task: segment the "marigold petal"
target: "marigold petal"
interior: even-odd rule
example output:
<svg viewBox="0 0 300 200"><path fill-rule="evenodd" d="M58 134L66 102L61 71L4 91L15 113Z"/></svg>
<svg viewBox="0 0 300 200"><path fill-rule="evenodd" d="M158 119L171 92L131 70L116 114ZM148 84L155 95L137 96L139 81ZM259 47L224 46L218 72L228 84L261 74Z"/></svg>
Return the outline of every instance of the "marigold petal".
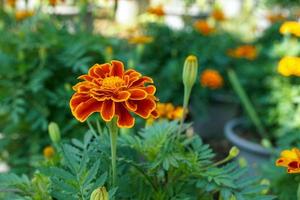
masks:
<svg viewBox="0 0 300 200"><path fill-rule="evenodd" d="M125 100L125 105L128 110L132 112L136 111L137 109L137 104L136 104L132 101L131 100L127 100L126 102Z"/></svg>
<svg viewBox="0 0 300 200"><path fill-rule="evenodd" d="M135 120L128 111L122 104L123 103L117 103L116 106L116 114L118 119L117 122L118 127L125 128L129 128L133 127L133 126L135 122Z"/></svg>
<svg viewBox="0 0 300 200"><path fill-rule="evenodd" d="M88 74L90 76L96 78L104 78L109 72L111 67L109 63L104 63L106 64L100 64L102 65L96 64L89 69Z"/></svg>
<svg viewBox="0 0 300 200"><path fill-rule="evenodd" d="M153 83L153 79L149 77L145 76L142 77L137 80L133 80L135 81L130 82L130 86L133 87L144 86L145 83Z"/></svg>
<svg viewBox="0 0 300 200"><path fill-rule="evenodd" d="M75 118L81 122L84 122L89 116L95 112L99 112L101 111L102 103L92 98L89 99L89 100L81 102L75 109L76 110L72 110L72 114L76 117Z"/></svg>
<svg viewBox="0 0 300 200"><path fill-rule="evenodd" d="M144 89L148 94L153 95L154 95L156 91L156 87L153 85L149 85Z"/></svg>
<svg viewBox="0 0 300 200"><path fill-rule="evenodd" d="M116 60L112 60L114 61L111 61L112 65L110 73L111 76L117 76L121 78L123 77L124 73L124 66L122 62Z"/></svg>
<svg viewBox="0 0 300 200"><path fill-rule="evenodd" d="M151 112L151 117L155 119L159 117L159 114L157 110L156 109Z"/></svg>
<svg viewBox="0 0 300 200"><path fill-rule="evenodd" d="M105 100L103 103L103 105L101 111L101 117L102 117L104 121L109 122L107 121L111 121L111 120L115 114L115 103L111 100Z"/></svg>
<svg viewBox="0 0 300 200"><path fill-rule="evenodd" d="M70 102L70 107L73 112L79 104L86 101L90 99L92 97L89 97L89 96L85 94L80 94L76 93L71 97Z"/></svg>
<svg viewBox="0 0 300 200"><path fill-rule="evenodd" d="M88 81L92 81L93 79L94 78L90 76L85 74L86 75L82 75L77 78L83 80Z"/></svg>
<svg viewBox="0 0 300 200"><path fill-rule="evenodd" d="M150 99L142 99L144 100L135 101L137 105L137 110L134 112L138 115L144 118L148 118L151 114L153 110L154 111L156 107L156 104L154 100Z"/></svg>
<svg viewBox="0 0 300 200"><path fill-rule="evenodd" d="M147 92L142 89L134 88L136 89L130 89L129 91L131 94L130 99L133 100L140 100L144 99L148 96Z"/></svg>
<svg viewBox="0 0 300 200"><path fill-rule="evenodd" d="M122 91L120 92L114 96L112 98L113 101L118 102L123 102L127 100L128 100L131 95L131 93L127 91Z"/></svg>

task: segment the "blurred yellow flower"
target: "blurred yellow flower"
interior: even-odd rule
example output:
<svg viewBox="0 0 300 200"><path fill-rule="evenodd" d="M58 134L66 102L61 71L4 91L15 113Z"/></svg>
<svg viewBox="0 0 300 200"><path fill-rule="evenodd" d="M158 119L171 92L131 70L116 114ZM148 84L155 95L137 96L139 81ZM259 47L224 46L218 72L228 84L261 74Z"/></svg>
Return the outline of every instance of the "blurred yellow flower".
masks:
<svg viewBox="0 0 300 200"><path fill-rule="evenodd" d="M226 18L222 10L220 9L214 9L212 12L211 16L217 21L222 21L226 20Z"/></svg>
<svg viewBox="0 0 300 200"><path fill-rule="evenodd" d="M210 25L207 21L203 20L197 20L194 24L195 29L204 35L208 35L214 32L215 32L215 28Z"/></svg>
<svg viewBox="0 0 300 200"><path fill-rule="evenodd" d="M53 157L55 153L55 152L52 146L48 146L43 149L43 154L45 158L49 159Z"/></svg>
<svg viewBox="0 0 300 200"><path fill-rule="evenodd" d="M165 12L162 5L158 5L160 6L153 7L149 7L147 10L148 13L151 14L155 15L159 17L161 17L165 15Z"/></svg>
<svg viewBox="0 0 300 200"><path fill-rule="evenodd" d="M244 58L250 60L254 60L257 56L257 50L255 46L249 45L243 45L233 49L229 49L227 53L230 56L236 58Z"/></svg>
<svg viewBox="0 0 300 200"><path fill-rule="evenodd" d="M300 76L300 57L298 57L286 56L279 61L277 70L278 70L279 73L284 76L292 76L292 75L296 76Z"/></svg>
<svg viewBox="0 0 300 200"><path fill-rule="evenodd" d="M205 69L200 76L200 82L203 87L207 87L211 89L217 89L222 87L223 85L223 78L219 72L215 70L211 69Z"/></svg>
<svg viewBox="0 0 300 200"><path fill-rule="evenodd" d="M300 150L296 148L291 149L293 150L285 150L281 152L280 157L276 162L276 166L286 167L287 169L287 173L300 173Z"/></svg>
<svg viewBox="0 0 300 200"><path fill-rule="evenodd" d="M157 110L159 114L159 118L165 118L171 120L176 120L181 119L181 118L183 114L183 108L179 106L178 107L174 107L174 105L170 103L157 103Z"/></svg>
<svg viewBox="0 0 300 200"><path fill-rule="evenodd" d="M153 42L153 37L148 36L144 36L143 35L139 36L136 36L129 39L129 43L134 44L145 44Z"/></svg>
<svg viewBox="0 0 300 200"><path fill-rule="evenodd" d="M17 21L21 21L32 16L33 16L34 12L32 11L24 10L20 10L22 11L16 11L15 16L15 17Z"/></svg>
<svg viewBox="0 0 300 200"><path fill-rule="evenodd" d="M287 21L285 22L281 25L280 30L279 30L281 34L292 34L298 37L300 37L300 23L296 21Z"/></svg>

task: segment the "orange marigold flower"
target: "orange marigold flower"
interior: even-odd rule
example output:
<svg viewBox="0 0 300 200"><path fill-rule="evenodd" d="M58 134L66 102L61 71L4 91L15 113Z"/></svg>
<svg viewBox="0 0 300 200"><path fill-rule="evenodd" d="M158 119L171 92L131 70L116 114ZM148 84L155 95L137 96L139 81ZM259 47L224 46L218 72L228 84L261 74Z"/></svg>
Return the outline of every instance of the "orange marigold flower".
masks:
<svg viewBox="0 0 300 200"><path fill-rule="evenodd" d="M49 4L52 6L56 6L57 4L57 0L49 0Z"/></svg>
<svg viewBox="0 0 300 200"><path fill-rule="evenodd" d="M149 7L147 10L148 13L155 15L159 17L161 17L165 15L165 10L164 12L163 6L159 5L160 6L153 7Z"/></svg>
<svg viewBox="0 0 300 200"><path fill-rule="evenodd" d="M209 24L208 23L207 21L203 20L197 20L194 24L195 29L204 35L208 35L214 32L215 32L215 28L213 27Z"/></svg>
<svg viewBox="0 0 300 200"><path fill-rule="evenodd" d="M294 75L296 76L300 76L300 57L297 57L287 56L283 58L279 61L279 63L277 69L280 74L284 76L290 76Z"/></svg>
<svg viewBox="0 0 300 200"><path fill-rule="evenodd" d="M203 72L200 76L200 82L203 87L207 87L213 89L217 89L222 87L223 85L223 78L218 71L211 69L207 69L203 71Z"/></svg>
<svg viewBox="0 0 300 200"><path fill-rule="evenodd" d="M154 96L156 89L154 85L144 85L153 83L153 81L150 77L144 76L132 69L124 71L123 63L119 61L113 61L110 63L100 64L96 64L89 69L88 73L79 77L83 81L76 84L73 88L76 92L72 97L70 101L70 106L72 113L78 121L83 122L94 112L99 112L103 120L107 122L111 121L115 115L117 118L117 126L129 128L134 125L135 121L130 112L134 113L144 118L154 117L155 118L159 116L156 110L156 104L157 98Z"/></svg>
<svg viewBox="0 0 300 200"><path fill-rule="evenodd" d="M222 10L220 9L214 9L211 15L216 21L224 21L226 18Z"/></svg>
<svg viewBox="0 0 300 200"><path fill-rule="evenodd" d="M147 36L136 36L134 37L133 37L129 39L129 43L134 44L145 44L153 42L153 37Z"/></svg>
<svg viewBox="0 0 300 200"><path fill-rule="evenodd" d="M34 13L31 11L25 10L21 10L23 11L18 11L15 13L15 17L17 21L21 21L32 16L33 16Z"/></svg>
<svg viewBox="0 0 300 200"><path fill-rule="evenodd" d="M230 56L236 58L244 58L250 60L254 60L257 56L257 50L255 46L249 45L242 45L244 46L240 46L234 49L229 49L227 53Z"/></svg>
<svg viewBox="0 0 300 200"><path fill-rule="evenodd" d="M285 150L281 152L280 157L276 162L276 166L286 167L288 173L300 173L300 150L296 148L291 149L293 150Z"/></svg>
<svg viewBox="0 0 300 200"><path fill-rule="evenodd" d="M15 7L16 5L16 0L7 0L7 4L12 7Z"/></svg>
<svg viewBox="0 0 300 200"><path fill-rule="evenodd" d="M281 25L280 30L279 30L281 34L292 34L298 37L300 37L300 23L296 21L287 21L285 22Z"/></svg>
<svg viewBox="0 0 300 200"><path fill-rule="evenodd" d="M269 13L266 17L270 23L274 23L279 21L283 21L286 17L281 13Z"/></svg>
<svg viewBox="0 0 300 200"><path fill-rule="evenodd" d="M158 103L157 106L157 110L160 118L165 118L171 120L181 119L181 118L183 114L183 108L178 106L179 107L174 107L174 105L170 103Z"/></svg>
<svg viewBox="0 0 300 200"><path fill-rule="evenodd" d="M54 156L55 152L52 146L48 146L44 148L43 153L44 157L48 159L52 158Z"/></svg>

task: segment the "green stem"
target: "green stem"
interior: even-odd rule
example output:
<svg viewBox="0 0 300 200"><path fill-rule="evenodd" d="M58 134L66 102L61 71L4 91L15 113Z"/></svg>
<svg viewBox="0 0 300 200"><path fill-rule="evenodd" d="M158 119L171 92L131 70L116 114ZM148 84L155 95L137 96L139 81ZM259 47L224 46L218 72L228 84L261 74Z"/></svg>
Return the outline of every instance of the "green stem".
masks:
<svg viewBox="0 0 300 200"><path fill-rule="evenodd" d="M111 149L111 155L112 173L112 187L116 187L117 175L116 167L117 153L117 143L118 129L116 121L116 118L114 118L108 123L109 133L110 131Z"/></svg>
<svg viewBox="0 0 300 200"><path fill-rule="evenodd" d="M184 93L183 108L183 113L180 120L180 124L178 132L178 137L182 131L184 119L185 119L188 108L189 98L190 100L191 89L193 88L187 87L185 85L184 89Z"/></svg>
<svg viewBox="0 0 300 200"><path fill-rule="evenodd" d="M297 195L297 200L300 200L300 183L298 184Z"/></svg>
<svg viewBox="0 0 300 200"><path fill-rule="evenodd" d="M269 138L269 137L266 133L265 128L264 128L262 123L255 110L253 105L250 100L241 84L237 77L236 72L231 69L229 69L228 72L229 81L230 81L234 90L238 96L244 108L250 119L255 126L257 128L258 132L262 138Z"/></svg>

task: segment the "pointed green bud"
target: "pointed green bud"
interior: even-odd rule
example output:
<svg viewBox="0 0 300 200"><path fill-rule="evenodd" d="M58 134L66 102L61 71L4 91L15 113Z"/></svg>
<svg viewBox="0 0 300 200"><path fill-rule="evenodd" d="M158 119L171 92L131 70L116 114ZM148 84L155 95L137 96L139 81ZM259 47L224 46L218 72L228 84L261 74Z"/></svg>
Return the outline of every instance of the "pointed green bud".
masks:
<svg viewBox="0 0 300 200"><path fill-rule="evenodd" d="M55 122L51 122L48 126L48 130L50 138L53 141L51 142L57 143L61 140L60 131L59 127L58 126Z"/></svg>
<svg viewBox="0 0 300 200"><path fill-rule="evenodd" d="M183 70L183 74L182 79L183 77L183 82L184 86L189 88L191 89L195 83L197 76L198 68L198 64L197 57L192 55L191 55L187 57L185 61Z"/></svg>
<svg viewBox="0 0 300 200"><path fill-rule="evenodd" d="M235 146L234 146L230 149L229 154L228 158L229 156L231 159L237 157L239 153L239 149Z"/></svg>
<svg viewBox="0 0 300 200"><path fill-rule="evenodd" d="M91 195L90 200L109 200L109 195L105 187L101 187L99 188L94 190Z"/></svg>

